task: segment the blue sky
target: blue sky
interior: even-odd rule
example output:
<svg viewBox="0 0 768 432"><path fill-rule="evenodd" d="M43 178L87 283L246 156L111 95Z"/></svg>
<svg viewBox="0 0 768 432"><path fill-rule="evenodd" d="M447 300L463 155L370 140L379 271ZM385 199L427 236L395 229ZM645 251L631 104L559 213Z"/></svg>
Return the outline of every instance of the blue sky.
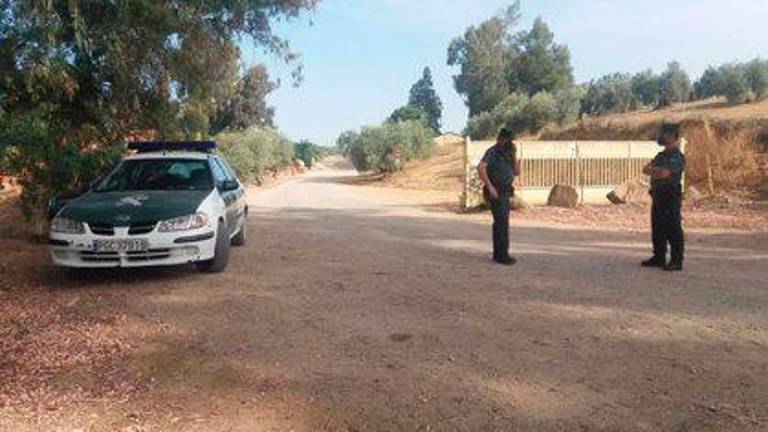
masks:
<svg viewBox="0 0 768 432"><path fill-rule="evenodd" d="M277 126L292 139L306 138L323 145L332 145L340 132L382 122L393 110L406 102L409 88L419 77L424 66L432 67L438 92L445 106L443 119L444 129L460 132L466 123L466 111L462 99L453 89L452 76L455 72L445 64L448 43L469 26L480 22L512 2L500 0L322 0L315 12L276 26L277 32L291 41L293 49L301 53L305 79L297 89L291 86L290 69L246 41L241 44L245 64L266 63L273 78L282 80L282 87L269 97L277 112ZM768 0L527 0L523 0L520 29L529 28L534 18L541 15L555 33L556 40L569 46L577 81L582 82L614 71L635 72L651 67L658 72L671 60L678 60L691 75L698 76L708 65L768 56Z"/></svg>

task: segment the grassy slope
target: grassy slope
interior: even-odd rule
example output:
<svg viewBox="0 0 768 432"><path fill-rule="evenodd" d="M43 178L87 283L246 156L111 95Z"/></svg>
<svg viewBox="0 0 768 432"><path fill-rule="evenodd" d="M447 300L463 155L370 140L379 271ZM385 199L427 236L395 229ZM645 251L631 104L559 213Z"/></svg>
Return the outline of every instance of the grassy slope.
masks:
<svg viewBox="0 0 768 432"><path fill-rule="evenodd" d="M763 131L768 138L768 101L754 104L731 106L720 100L707 100L693 103L679 105L656 111L639 111L587 119L566 128L550 128L542 133L540 139L549 139L553 140L568 139L599 140L648 139L653 138L659 124L665 121L683 122L689 141L696 141L691 148L692 151L703 142L701 126L707 121L712 127L711 145L724 151L736 141L734 136L744 132ZM410 162L404 171L381 179L381 183L388 186L412 189L425 189L460 192L463 173L462 162L462 141L455 139L436 144L434 157L428 160ZM693 153L691 162L695 170L702 170L700 162ZM754 176L753 183L764 182L765 172L759 176ZM747 170L760 170L752 164ZM733 164L742 164L737 160L727 162Z"/></svg>

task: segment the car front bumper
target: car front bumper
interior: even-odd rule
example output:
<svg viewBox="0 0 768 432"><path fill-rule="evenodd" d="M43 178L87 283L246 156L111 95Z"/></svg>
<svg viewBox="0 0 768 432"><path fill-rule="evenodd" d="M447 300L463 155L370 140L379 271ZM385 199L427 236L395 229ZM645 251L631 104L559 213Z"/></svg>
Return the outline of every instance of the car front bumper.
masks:
<svg viewBox="0 0 768 432"><path fill-rule="evenodd" d="M137 236L117 233L113 236L101 236L93 234L89 229L85 234L79 235L56 233L50 233L49 240L49 246L51 257L55 265L64 267L81 268L99 268L165 266L180 265L213 259L215 252L216 234L213 228L206 227L201 229L186 232L166 233L153 232L149 234ZM149 247L146 251L124 252L114 252L96 251L94 247L94 240L135 240L138 239L148 239Z"/></svg>

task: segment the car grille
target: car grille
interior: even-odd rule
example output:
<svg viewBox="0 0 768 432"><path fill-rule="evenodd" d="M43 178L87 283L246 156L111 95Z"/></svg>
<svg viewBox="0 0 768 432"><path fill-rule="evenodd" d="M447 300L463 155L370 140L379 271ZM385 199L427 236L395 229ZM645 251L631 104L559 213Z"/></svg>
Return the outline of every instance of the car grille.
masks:
<svg viewBox="0 0 768 432"><path fill-rule="evenodd" d="M147 251L126 252L126 259L130 262L145 262L166 259L171 257L171 249L151 249ZM80 252L81 259L85 262L120 262L120 255L116 252L103 252L84 251Z"/></svg>
<svg viewBox="0 0 768 432"><path fill-rule="evenodd" d="M171 249L152 249L147 251L133 252L127 252L128 261L135 262L146 261L150 261L164 259L171 257Z"/></svg>
<svg viewBox="0 0 768 432"><path fill-rule="evenodd" d="M157 222L143 222L135 224L129 226L128 233L130 235L140 235L147 234L153 231L157 225ZM114 226L107 224L89 224L92 233L96 235L105 236L115 236L115 231Z"/></svg>
<svg viewBox="0 0 768 432"><path fill-rule="evenodd" d="M108 236L114 236L114 227L110 225L94 224L89 224L92 233L97 235Z"/></svg>
<svg viewBox="0 0 768 432"><path fill-rule="evenodd" d="M155 221L150 223L146 223L131 225L129 228L129 235L137 235L146 234L152 232L155 228L157 224Z"/></svg>
<svg viewBox="0 0 768 432"><path fill-rule="evenodd" d="M85 251L81 251L81 259L86 262L118 262L120 259L118 252L101 252Z"/></svg>

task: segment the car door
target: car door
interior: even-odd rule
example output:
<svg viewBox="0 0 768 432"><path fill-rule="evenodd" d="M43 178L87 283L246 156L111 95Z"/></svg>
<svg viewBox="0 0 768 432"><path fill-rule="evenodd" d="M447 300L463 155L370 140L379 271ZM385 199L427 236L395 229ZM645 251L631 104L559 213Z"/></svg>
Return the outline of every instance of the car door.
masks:
<svg viewBox="0 0 768 432"><path fill-rule="evenodd" d="M238 228L245 222L247 204L246 199L245 191L241 184L237 178L236 175L226 160L222 158L219 161L224 169L228 179L230 181L237 185L235 192L236 201L234 206L235 212L234 219Z"/></svg>
<svg viewBox="0 0 768 432"><path fill-rule="evenodd" d="M229 236L233 233L237 226L236 213L237 196L236 191L228 187L228 178L226 171L217 157L211 157L209 161L213 175L216 187L225 205L225 218Z"/></svg>

